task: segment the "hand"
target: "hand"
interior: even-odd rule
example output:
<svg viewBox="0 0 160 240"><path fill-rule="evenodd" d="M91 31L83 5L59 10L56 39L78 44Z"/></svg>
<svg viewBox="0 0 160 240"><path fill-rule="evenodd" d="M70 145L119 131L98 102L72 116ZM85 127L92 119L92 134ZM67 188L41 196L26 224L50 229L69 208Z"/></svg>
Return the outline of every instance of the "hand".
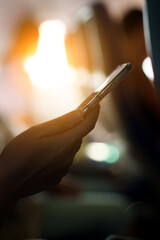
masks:
<svg viewBox="0 0 160 240"><path fill-rule="evenodd" d="M34 194L44 190L49 187L58 184L67 172L77 151L79 150L83 137L89 133L94 128L99 112L99 106L97 106L88 114L84 120L82 120L83 116L83 112L80 110L76 110L54 120L32 127L15 138L9 143L2 153L0 159L0 180L1 192L4 200L11 197L16 200L20 198Z"/></svg>

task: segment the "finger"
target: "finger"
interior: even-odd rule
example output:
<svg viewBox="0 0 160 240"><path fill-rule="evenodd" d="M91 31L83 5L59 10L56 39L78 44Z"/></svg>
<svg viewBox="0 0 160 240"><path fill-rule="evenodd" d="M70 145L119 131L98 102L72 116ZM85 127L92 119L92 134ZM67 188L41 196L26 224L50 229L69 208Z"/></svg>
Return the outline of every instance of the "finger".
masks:
<svg viewBox="0 0 160 240"><path fill-rule="evenodd" d="M73 159L74 157L79 150L81 146L82 142L82 139L77 139L79 140L73 141L75 142L71 144L68 152L68 156L71 156Z"/></svg>
<svg viewBox="0 0 160 240"><path fill-rule="evenodd" d="M76 154L80 148L82 143L82 139L77 139L79 140L74 140L76 141L72 142L68 145L69 140L67 143L67 147L66 145L63 150L62 150L63 152L63 154L61 158L58 163L59 165L60 170L62 168L66 168L64 167L68 166L67 168L71 165Z"/></svg>
<svg viewBox="0 0 160 240"><path fill-rule="evenodd" d="M87 114L84 120L72 128L62 133L45 138L45 145L49 148L53 149L53 145L54 147L57 141L58 144L60 141L61 145L61 146L59 150L62 152L66 150L66 148L70 148L77 140L80 140L91 131L94 127L98 117L99 113L99 105L98 105L88 113ZM44 145L44 140L43 143ZM58 148L57 149L58 151Z"/></svg>
<svg viewBox="0 0 160 240"><path fill-rule="evenodd" d="M69 130L64 133L63 132L63 136L64 140L68 142L68 144L77 140L78 139L82 138L88 134L95 126L96 122L98 118L99 112L99 105L93 109L86 115L85 119L78 124L76 126Z"/></svg>
<svg viewBox="0 0 160 240"><path fill-rule="evenodd" d="M80 121L82 121L84 114L82 110L78 109L75 110L66 114L62 116L44 123L40 124L36 126L35 125L36 131L39 131L41 137L47 137L63 132L72 128L77 125Z"/></svg>

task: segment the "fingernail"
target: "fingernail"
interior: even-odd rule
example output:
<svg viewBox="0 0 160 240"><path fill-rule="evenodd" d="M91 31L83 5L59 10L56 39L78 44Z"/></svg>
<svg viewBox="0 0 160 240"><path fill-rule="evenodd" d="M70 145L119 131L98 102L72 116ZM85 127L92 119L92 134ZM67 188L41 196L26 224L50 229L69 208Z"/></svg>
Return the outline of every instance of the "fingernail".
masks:
<svg viewBox="0 0 160 240"><path fill-rule="evenodd" d="M83 120L84 116L84 112L80 109L76 109L75 112L74 116L75 118L75 119L79 120Z"/></svg>

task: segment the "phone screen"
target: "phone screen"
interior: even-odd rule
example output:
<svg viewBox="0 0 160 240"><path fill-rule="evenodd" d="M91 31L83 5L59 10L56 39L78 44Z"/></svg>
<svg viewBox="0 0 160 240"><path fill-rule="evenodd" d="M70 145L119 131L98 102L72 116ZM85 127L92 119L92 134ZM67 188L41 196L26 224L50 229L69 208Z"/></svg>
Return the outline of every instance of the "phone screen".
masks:
<svg viewBox="0 0 160 240"><path fill-rule="evenodd" d="M124 64L117 66L117 67L102 83L93 91L91 95L90 95L80 104L78 108L81 108L84 112L85 113L87 112L97 104L113 89L128 72L132 69L132 65L129 63L124 63Z"/></svg>

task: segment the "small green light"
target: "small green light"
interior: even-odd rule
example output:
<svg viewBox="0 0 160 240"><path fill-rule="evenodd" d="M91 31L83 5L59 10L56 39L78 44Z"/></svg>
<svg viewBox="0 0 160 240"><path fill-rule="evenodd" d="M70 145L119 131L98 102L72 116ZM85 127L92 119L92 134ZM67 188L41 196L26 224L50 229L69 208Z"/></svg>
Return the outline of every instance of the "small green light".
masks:
<svg viewBox="0 0 160 240"><path fill-rule="evenodd" d="M113 164L117 162L119 160L120 156L120 152L117 146L116 146L112 144L107 144L109 151L108 157L105 159L105 162L109 164Z"/></svg>

